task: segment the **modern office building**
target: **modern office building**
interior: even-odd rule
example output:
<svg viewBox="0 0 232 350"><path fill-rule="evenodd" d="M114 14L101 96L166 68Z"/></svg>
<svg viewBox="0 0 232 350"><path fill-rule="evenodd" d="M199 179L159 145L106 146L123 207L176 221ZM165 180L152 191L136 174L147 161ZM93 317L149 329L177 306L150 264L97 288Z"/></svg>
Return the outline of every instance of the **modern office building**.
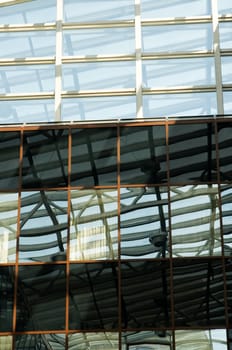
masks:
<svg viewBox="0 0 232 350"><path fill-rule="evenodd" d="M232 72L232 0L0 0L0 303L0 350L232 350Z"/></svg>

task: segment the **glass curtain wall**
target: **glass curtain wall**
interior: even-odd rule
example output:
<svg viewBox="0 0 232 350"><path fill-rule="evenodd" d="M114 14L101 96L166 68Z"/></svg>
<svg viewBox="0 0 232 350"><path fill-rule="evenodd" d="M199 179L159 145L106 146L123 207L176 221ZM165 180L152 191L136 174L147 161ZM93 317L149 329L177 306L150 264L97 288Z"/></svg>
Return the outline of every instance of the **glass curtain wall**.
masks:
<svg viewBox="0 0 232 350"><path fill-rule="evenodd" d="M123 119L202 115L231 114L232 72L232 12L230 0L169 0L162 2L156 2L152 0L120 0L116 1L104 0L46 0L46 7L43 0L0 0L0 38L1 42L0 63L0 124L82 120Z"/></svg>
<svg viewBox="0 0 232 350"><path fill-rule="evenodd" d="M29 350L33 349L54 350L86 349L143 350L170 349L229 350L231 346L232 308L231 291L231 264L232 246L231 217L232 197L231 132L232 124L229 117L176 120L98 124L83 123L4 127L0 129L1 150L0 157L0 260L0 341L1 349Z"/></svg>

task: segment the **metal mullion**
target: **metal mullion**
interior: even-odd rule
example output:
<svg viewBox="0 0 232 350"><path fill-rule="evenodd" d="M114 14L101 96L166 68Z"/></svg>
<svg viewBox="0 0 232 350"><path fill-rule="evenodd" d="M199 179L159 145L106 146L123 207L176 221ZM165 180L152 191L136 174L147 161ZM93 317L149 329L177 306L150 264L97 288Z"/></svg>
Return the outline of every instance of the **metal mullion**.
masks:
<svg viewBox="0 0 232 350"><path fill-rule="evenodd" d="M180 18L176 18L170 17L159 19L146 19L142 20L142 26L152 26L171 25L176 25L189 24L193 24L210 23L212 18L210 15L205 15L207 16L189 16Z"/></svg>
<svg viewBox="0 0 232 350"><path fill-rule="evenodd" d="M60 121L61 119L61 102L62 96L61 98L62 84L62 60L63 38L62 33L63 11L63 0L57 0L57 8L56 29L56 47L55 68L55 121Z"/></svg>
<svg viewBox="0 0 232 350"><path fill-rule="evenodd" d="M55 58L53 57L37 57L35 58L28 58L22 59L20 58L16 59L12 58L6 59L0 59L0 67L3 66L18 66L37 65L50 64L54 64L55 62Z"/></svg>
<svg viewBox="0 0 232 350"><path fill-rule="evenodd" d="M102 55L100 54L96 56L88 55L68 56L63 56L62 61L63 64L76 63L82 63L109 62L115 62L134 61L135 59L135 54L124 54L106 55ZM1 59L0 61L0 66L1 64Z"/></svg>
<svg viewBox="0 0 232 350"><path fill-rule="evenodd" d="M42 24L31 24L13 25L0 25L0 33L3 32L7 32L5 33L12 32L27 32L42 31L55 30L56 28L56 24L54 23L44 23Z"/></svg>
<svg viewBox="0 0 232 350"><path fill-rule="evenodd" d="M222 83L222 70L221 66L220 45L220 40L219 27L218 10L217 1L213 0L211 0L212 11L213 43L214 54L215 68L216 88L217 100L217 113L220 114L224 114L223 94Z"/></svg>
<svg viewBox="0 0 232 350"><path fill-rule="evenodd" d="M142 43L141 22L141 0L135 0L135 42L136 64L136 118L143 118L143 112L142 93Z"/></svg>
<svg viewBox="0 0 232 350"><path fill-rule="evenodd" d="M74 22L64 23L63 26L63 30L67 30L86 29L90 29L109 28L116 28L121 27L119 28L129 27L133 27L134 25L134 20L109 20L105 21L101 21L83 22Z"/></svg>

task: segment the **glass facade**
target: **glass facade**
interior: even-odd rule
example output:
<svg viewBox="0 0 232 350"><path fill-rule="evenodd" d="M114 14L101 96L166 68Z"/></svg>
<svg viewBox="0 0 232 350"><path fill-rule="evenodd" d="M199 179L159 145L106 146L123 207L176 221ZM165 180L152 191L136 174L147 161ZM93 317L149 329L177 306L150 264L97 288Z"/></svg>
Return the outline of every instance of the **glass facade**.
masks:
<svg viewBox="0 0 232 350"><path fill-rule="evenodd" d="M41 0L0 0L0 317L0 350L232 350L232 234L231 230L232 190L231 134L232 96L232 13L231 0L72 0Z"/></svg>
<svg viewBox="0 0 232 350"><path fill-rule="evenodd" d="M47 0L44 8L44 0L0 0L0 38L1 42L0 63L0 124L41 122L149 118L225 114L232 114L231 98L232 12L230 0L167 0L163 3L157 3L152 0L120 0L116 1L104 0Z"/></svg>
<svg viewBox="0 0 232 350"><path fill-rule="evenodd" d="M87 123L5 126L1 127L1 160L0 182L1 204L0 279L1 303L0 340L5 344L3 349L113 349L117 350L170 349L229 349L232 323L231 302L231 254L232 245L231 222L232 193L231 138L231 122L229 117L213 118L148 121L141 122Z"/></svg>

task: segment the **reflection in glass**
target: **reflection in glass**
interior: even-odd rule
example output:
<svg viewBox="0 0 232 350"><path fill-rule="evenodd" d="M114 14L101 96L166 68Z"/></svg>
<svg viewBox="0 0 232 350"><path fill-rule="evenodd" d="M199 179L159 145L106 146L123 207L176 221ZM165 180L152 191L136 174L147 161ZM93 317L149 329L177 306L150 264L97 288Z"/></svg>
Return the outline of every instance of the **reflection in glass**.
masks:
<svg viewBox="0 0 232 350"><path fill-rule="evenodd" d="M65 341L65 335L61 334L25 334L23 335L17 335L15 338L15 349L20 350L44 349L45 350L66 350Z"/></svg>
<svg viewBox="0 0 232 350"><path fill-rule="evenodd" d="M136 259L160 257L165 257L169 255L168 243L168 234L169 230L168 223L168 195L167 188L155 186L156 187L136 188L129 188L121 189L121 215L120 219L121 245L121 258L131 259L136 258Z"/></svg>
<svg viewBox="0 0 232 350"><path fill-rule="evenodd" d="M45 331L54 330L65 330L65 307L66 285L65 265L53 265L21 266L19 267L17 296L17 319L16 330L18 331L47 330Z"/></svg>
<svg viewBox="0 0 232 350"><path fill-rule="evenodd" d="M197 186L171 187L170 198L171 203L172 255L177 257L181 256L220 255L221 251L220 218L218 204L219 197L217 185L200 185Z"/></svg>
<svg viewBox="0 0 232 350"><path fill-rule="evenodd" d="M184 327L209 327L225 326L224 293L224 289L222 265L221 259L216 260L200 259L175 259L173 262L173 277L174 299L175 321L175 326Z"/></svg>
<svg viewBox="0 0 232 350"><path fill-rule="evenodd" d="M220 175L221 181L227 181L231 182L232 180L232 164L231 160L232 148L232 141L231 137L232 129L232 123L230 122L221 122L217 123L218 134L219 152L219 157Z"/></svg>
<svg viewBox="0 0 232 350"><path fill-rule="evenodd" d="M194 349L203 350L227 350L226 331L223 329L214 329L210 330L193 330L189 331L183 330L179 330L175 331L175 349L178 350L196 350Z"/></svg>
<svg viewBox="0 0 232 350"><path fill-rule="evenodd" d="M226 268L226 281L227 295L227 299L228 315L230 328L232 328L232 263L231 258L227 258L225 262ZM232 339L232 333L231 335L231 341Z"/></svg>
<svg viewBox="0 0 232 350"><path fill-rule="evenodd" d="M79 191L71 191L71 216L70 235L71 239L70 244L70 260L85 260L108 259L116 259L118 255L118 251L117 210L117 191L113 190L83 190Z"/></svg>
<svg viewBox="0 0 232 350"><path fill-rule="evenodd" d="M0 266L0 332L11 332L12 330L12 322L13 310L14 288L14 267L10 266Z"/></svg>
<svg viewBox="0 0 232 350"><path fill-rule="evenodd" d="M122 336L122 350L158 350L156 349L163 350L169 350L173 348L172 335L171 331L161 329L163 330L151 331L131 332L123 333Z"/></svg>
<svg viewBox="0 0 232 350"><path fill-rule="evenodd" d="M99 332L97 333L93 332L89 333L87 332L85 333L74 333L69 335L68 338L68 350L76 350L78 347L78 350L87 350L85 349L94 350L118 350L119 348L118 334L116 331L115 333L109 332Z"/></svg>
<svg viewBox="0 0 232 350"><path fill-rule="evenodd" d="M155 184L167 181L166 146L165 127L160 125L154 125L156 126L138 127L121 127L121 139L120 143L121 147L120 171L121 179L121 183L126 184L134 183L151 184Z"/></svg>
<svg viewBox="0 0 232 350"><path fill-rule="evenodd" d="M232 189L230 185L221 185L220 190L221 190L221 194L222 224L223 239L224 245L224 255L228 256L232 256L232 224L231 219L232 199Z"/></svg>
<svg viewBox="0 0 232 350"><path fill-rule="evenodd" d="M19 185L18 183L19 171L19 158L20 136L20 132L1 132L0 135L0 189L4 190L11 189L17 189Z"/></svg>
<svg viewBox="0 0 232 350"><path fill-rule="evenodd" d="M169 264L168 262L150 261L134 261L121 264L122 303L122 316L123 328L165 327L169 326L171 322L170 313L170 275Z"/></svg>
<svg viewBox="0 0 232 350"><path fill-rule="evenodd" d="M10 336L0 336L0 348L3 350L12 350L12 345L13 337L9 335Z"/></svg>
<svg viewBox="0 0 232 350"><path fill-rule="evenodd" d="M25 188L34 187L58 187L67 185L68 152L67 146L68 142L68 131L64 129L56 130L41 130L32 132L26 131L24 134L24 148L22 176L22 186Z"/></svg>
<svg viewBox="0 0 232 350"><path fill-rule="evenodd" d="M114 127L107 127L109 128L75 129L72 133L72 158L71 181L72 185L86 186L109 185L116 185L117 181L117 156L116 143L117 129Z"/></svg>
<svg viewBox="0 0 232 350"><path fill-rule="evenodd" d="M15 261L16 257L16 246L17 224L18 202L18 193L0 193L0 263L4 263L10 261Z"/></svg>
<svg viewBox="0 0 232 350"><path fill-rule="evenodd" d="M21 197L21 227L19 243L19 261L53 261L66 260L67 230L68 226L67 207L67 192L61 191L41 191L39 192L22 192Z"/></svg>
<svg viewBox="0 0 232 350"><path fill-rule="evenodd" d="M198 182L209 182L217 180L217 168L215 150L214 124L208 123L199 124L190 124L174 125L169 125L169 148L170 170L170 179L171 183L178 182L179 181L191 183Z"/></svg>
<svg viewBox="0 0 232 350"><path fill-rule="evenodd" d="M70 264L69 307L69 329L92 330L118 330L118 286L117 265L114 263L91 263L89 264Z"/></svg>

